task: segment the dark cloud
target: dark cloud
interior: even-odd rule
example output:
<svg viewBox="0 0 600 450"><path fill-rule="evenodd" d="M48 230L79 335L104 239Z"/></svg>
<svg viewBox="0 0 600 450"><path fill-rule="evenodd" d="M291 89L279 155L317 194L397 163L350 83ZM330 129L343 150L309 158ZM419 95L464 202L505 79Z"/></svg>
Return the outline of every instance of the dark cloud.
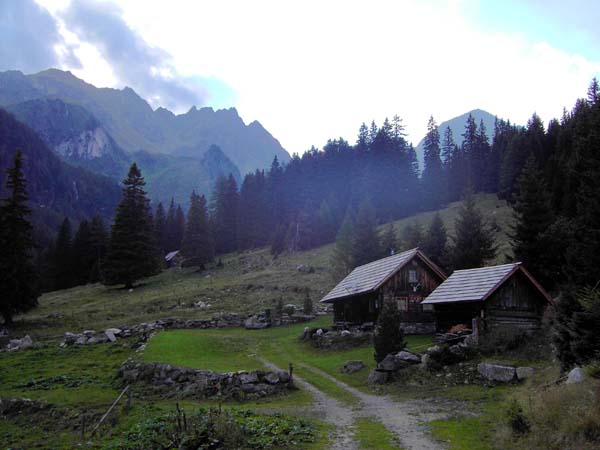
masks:
<svg viewBox="0 0 600 450"><path fill-rule="evenodd" d="M57 23L47 10L39 6L32 0L0 0L0 70L18 69L28 73L35 72L52 67L60 67L64 61L72 68L80 68L80 63L70 47L66 45L58 30ZM64 51L59 55L53 48L57 45L61 46Z"/></svg>
<svg viewBox="0 0 600 450"><path fill-rule="evenodd" d="M114 4L105 2L73 0L68 8L61 15L68 30L76 34L81 41L87 42L96 47L103 57L108 62L117 78L123 83L132 87L153 104L167 107L171 109L181 110L192 105L204 105L208 97L206 90L192 80L181 77L173 67L170 55L163 50L149 46L140 35L130 28L123 19L121 10Z"/></svg>

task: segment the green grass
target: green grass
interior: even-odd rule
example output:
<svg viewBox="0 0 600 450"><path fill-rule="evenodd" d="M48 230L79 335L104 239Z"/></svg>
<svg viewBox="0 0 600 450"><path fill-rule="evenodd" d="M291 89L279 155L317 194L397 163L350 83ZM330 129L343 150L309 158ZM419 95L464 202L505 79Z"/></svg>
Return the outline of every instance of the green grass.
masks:
<svg viewBox="0 0 600 450"><path fill-rule="evenodd" d="M382 423L371 418L362 418L355 421L356 433L356 438L362 450L397 450L401 449L395 437Z"/></svg>

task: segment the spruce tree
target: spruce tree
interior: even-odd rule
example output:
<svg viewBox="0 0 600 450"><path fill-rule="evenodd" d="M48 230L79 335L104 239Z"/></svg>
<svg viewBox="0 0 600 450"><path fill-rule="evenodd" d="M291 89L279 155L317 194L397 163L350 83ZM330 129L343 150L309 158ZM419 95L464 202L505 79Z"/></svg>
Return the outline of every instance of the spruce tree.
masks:
<svg viewBox="0 0 600 450"><path fill-rule="evenodd" d="M400 326L400 313L396 301L392 298L386 298L383 303L381 310L379 314L374 336L374 358L377 363L381 362L389 354L394 354L404 349L405 345L403 332Z"/></svg>
<svg viewBox="0 0 600 450"><path fill-rule="evenodd" d="M390 222L385 228L383 233L380 238L382 251L381 256L384 257L390 256L396 253L398 249L398 244L397 240L396 233L393 222Z"/></svg>
<svg viewBox="0 0 600 450"><path fill-rule="evenodd" d="M215 250L217 254L227 253L238 249L238 227L239 195L235 179L231 174L227 177L222 176L217 179L211 202L211 216L215 241Z"/></svg>
<svg viewBox="0 0 600 450"><path fill-rule="evenodd" d="M416 222L405 225L402 231L402 246L403 250L407 250L422 246L424 242L424 235L422 226L419 222Z"/></svg>
<svg viewBox="0 0 600 450"><path fill-rule="evenodd" d="M186 259L186 264L189 265L201 266L213 260L214 254L213 242L209 227L209 220L205 196L192 192L190 200L190 207L188 211L188 215L181 248L181 252Z"/></svg>
<svg viewBox="0 0 600 450"><path fill-rule="evenodd" d="M377 260L381 254L381 249L377 227L375 211L371 204L367 201L363 201L357 213L352 241L353 245L352 257L354 266L359 266Z"/></svg>
<svg viewBox="0 0 600 450"><path fill-rule="evenodd" d="M97 215L93 217L90 226L90 254L94 254L94 263L90 269L89 282L92 283L99 282L102 278L102 265L106 255L108 236L107 231L101 216Z"/></svg>
<svg viewBox="0 0 600 450"><path fill-rule="evenodd" d="M429 228L422 245L422 249L426 256L428 257L441 268L447 268L448 264L447 237L446 229L439 213L436 213L431 222Z"/></svg>
<svg viewBox="0 0 600 450"><path fill-rule="evenodd" d="M96 262L96 256L92 244L91 224L86 220L81 221L73 239L72 250L73 265L74 279L75 279L74 284L79 285L86 284L90 281L92 268L93 268Z"/></svg>
<svg viewBox="0 0 600 450"><path fill-rule="evenodd" d="M162 202L159 202L157 206L154 218L155 238L161 255L165 255L167 247L169 246L167 240L167 220L165 211Z"/></svg>
<svg viewBox="0 0 600 450"><path fill-rule="evenodd" d="M8 197L3 199L0 209L0 269L0 312L6 325L11 325L15 314L25 312L36 306L39 294L38 285L38 277L36 273L30 256L34 246L32 236L32 227L27 218L31 211L27 205L26 181L22 171L23 161L21 151L17 149L13 166L7 170L7 179L6 186L8 193Z"/></svg>
<svg viewBox="0 0 600 450"><path fill-rule="evenodd" d="M513 209L515 218L511 243L515 260L523 262L527 268L545 287L554 283L555 277L551 270L553 265L552 244L548 231L554 220L547 188L541 172L538 168L535 159L531 156L521 174L519 181L518 191Z"/></svg>
<svg viewBox="0 0 600 450"><path fill-rule="evenodd" d="M111 233L106 260L104 266L104 283L108 285L124 284L126 288L131 288L134 282L142 278L158 273L160 266L156 244L153 223L149 201L144 190L145 181L137 165L133 163L124 182L122 201L118 205Z"/></svg>
<svg viewBox="0 0 600 450"><path fill-rule="evenodd" d="M428 131L424 141L424 168L422 178L425 205L430 208L436 208L442 203L444 194L443 181L443 176L442 163L440 155L440 137L438 127L433 117L430 117L428 125Z"/></svg>
<svg viewBox="0 0 600 450"><path fill-rule="evenodd" d="M347 275L356 266L353 258L354 246L355 223L350 209L349 208L337 234L331 262L332 270L332 275L335 282L339 281Z"/></svg>
<svg viewBox="0 0 600 450"><path fill-rule="evenodd" d="M54 289L58 290L72 287L76 284L74 272L73 261L72 233L70 219L65 217L58 230L57 236L54 247L54 252L52 262L54 278Z"/></svg>
<svg viewBox="0 0 600 450"><path fill-rule="evenodd" d="M494 236L492 231L484 219L480 211L476 208L475 199L472 193L468 192L463 202L457 218L455 221L455 236L453 236L452 253L452 265L454 270L482 267L486 262L494 258L496 254L497 248L494 242Z"/></svg>

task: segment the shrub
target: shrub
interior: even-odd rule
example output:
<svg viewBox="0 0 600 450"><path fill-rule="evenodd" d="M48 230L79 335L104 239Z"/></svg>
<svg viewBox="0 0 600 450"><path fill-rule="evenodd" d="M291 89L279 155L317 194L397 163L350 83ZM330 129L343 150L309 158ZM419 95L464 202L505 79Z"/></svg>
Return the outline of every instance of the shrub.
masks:
<svg viewBox="0 0 600 450"><path fill-rule="evenodd" d="M312 314L313 310L313 305L312 300L308 291L309 290L307 290L303 305L303 310L304 314Z"/></svg>
<svg viewBox="0 0 600 450"><path fill-rule="evenodd" d="M396 302L392 299L386 299L384 303L379 315L374 337L374 358L379 364L388 354L400 352L406 345L403 338L403 330L399 327L400 319L400 314L398 310Z"/></svg>
<svg viewBox="0 0 600 450"><path fill-rule="evenodd" d="M506 413L508 419L508 423L514 434L524 434L529 432L531 428L530 422L528 421L523 412L523 410L518 401L513 399L509 404Z"/></svg>

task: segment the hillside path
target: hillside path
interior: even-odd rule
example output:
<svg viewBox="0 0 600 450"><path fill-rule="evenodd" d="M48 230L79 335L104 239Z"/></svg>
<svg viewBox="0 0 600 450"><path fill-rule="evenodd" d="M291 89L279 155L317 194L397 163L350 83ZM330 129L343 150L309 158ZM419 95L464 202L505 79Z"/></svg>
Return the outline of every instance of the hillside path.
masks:
<svg viewBox="0 0 600 450"><path fill-rule="evenodd" d="M333 449L357 449L358 445L355 440L352 425L355 419L372 417L379 421L398 438L403 448L407 450L443 450L443 446L428 435L424 423L433 420L448 417L448 411L444 406L420 400L414 400L396 401L387 396L383 396L368 394L352 387L319 369L301 364L306 369L332 382L360 400L359 405L354 407L345 405L321 391L311 384L294 375L294 381L313 395L315 399L314 408L323 415L322 419L335 426ZM277 366L264 359L260 358L263 363L268 367L275 370L280 370Z"/></svg>

